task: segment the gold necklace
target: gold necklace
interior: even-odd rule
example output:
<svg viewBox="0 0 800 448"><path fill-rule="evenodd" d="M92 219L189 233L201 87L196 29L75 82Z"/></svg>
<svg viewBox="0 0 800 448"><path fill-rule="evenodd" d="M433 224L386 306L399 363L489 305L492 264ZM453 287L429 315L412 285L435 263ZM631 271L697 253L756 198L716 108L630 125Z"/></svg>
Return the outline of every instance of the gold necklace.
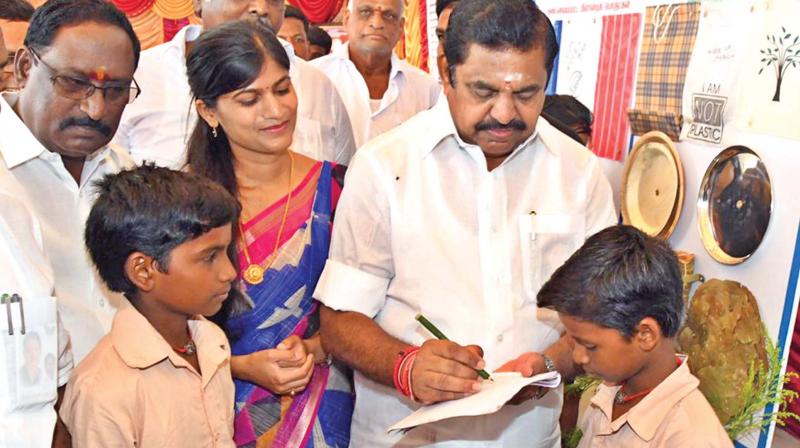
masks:
<svg viewBox="0 0 800 448"><path fill-rule="evenodd" d="M248 265L243 274L243 279L248 283L252 285L259 285L263 280L264 274L271 266L277 255L277 252L288 215L289 208L292 197L292 189L294 170L294 158L291 151L287 151L290 159L290 169L288 187L287 200L285 205L281 222L272 253L268 258L265 266L252 262L244 235L244 231L241 221L239 223L240 236L243 250Z"/></svg>

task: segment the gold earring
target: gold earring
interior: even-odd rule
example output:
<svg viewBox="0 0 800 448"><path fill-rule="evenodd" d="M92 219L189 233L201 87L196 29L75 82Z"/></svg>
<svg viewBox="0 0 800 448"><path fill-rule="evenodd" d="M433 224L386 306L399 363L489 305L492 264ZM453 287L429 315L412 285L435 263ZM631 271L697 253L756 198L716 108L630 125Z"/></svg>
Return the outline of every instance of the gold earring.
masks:
<svg viewBox="0 0 800 448"><path fill-rule="evenodd" d="M218 137L217 126L216 126L212 128L212 134L214 138L216 138Z"/></svg>

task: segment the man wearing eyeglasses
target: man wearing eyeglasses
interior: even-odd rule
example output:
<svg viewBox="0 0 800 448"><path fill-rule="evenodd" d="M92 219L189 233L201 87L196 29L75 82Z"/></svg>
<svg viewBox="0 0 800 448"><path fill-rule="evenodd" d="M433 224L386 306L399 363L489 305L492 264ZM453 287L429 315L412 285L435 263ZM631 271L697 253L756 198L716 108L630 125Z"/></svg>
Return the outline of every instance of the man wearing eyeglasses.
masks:
<svg viewBox="0 0 800 448"><path fill-rule="evenodd" d="M22 48L13 65L20 92L5 92L0 97L0 191L18 198L30 208L41 222L44 247L53 267L58 308L66 328L71 334L75 360L80 361L109 329L113 315L123 299L105 290L89 263L83 244L84 223L94 200L93 181L130 165L131 161L123 151L116 151L108 146L125 107L141 92L133 76L138 60L140 44L126 16L110 3L103 0L49 0L34 13Z"/></svg>
<svg viewBox="0 0 800 448"><path fill-rule="evenodd" d="M435 104L440 92L439 84L434 78L395 56L393 50L401 35L404 25L403 10L404 0L352 0L344 16L344 22L349 41L331 54L311 62L330 78L345 103L353 127L357 148L369 140L395 127L420 111L427 110Z"/></svg>

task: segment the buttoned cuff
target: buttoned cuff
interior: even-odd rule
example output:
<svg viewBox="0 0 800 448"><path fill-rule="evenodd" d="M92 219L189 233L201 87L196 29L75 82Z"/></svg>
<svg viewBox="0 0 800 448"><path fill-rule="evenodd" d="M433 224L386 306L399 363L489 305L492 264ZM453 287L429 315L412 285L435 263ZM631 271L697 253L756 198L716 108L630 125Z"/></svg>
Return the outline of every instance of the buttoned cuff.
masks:
<svg viewBox="0 0 800 448"><path fill-rule="evenodd" d="M329 308L339 311L353 311L361 313L372 318L378 313L385 304L387 291L390 279L374 275L348 265L328 259L315 291L314 297Z"/></svg>

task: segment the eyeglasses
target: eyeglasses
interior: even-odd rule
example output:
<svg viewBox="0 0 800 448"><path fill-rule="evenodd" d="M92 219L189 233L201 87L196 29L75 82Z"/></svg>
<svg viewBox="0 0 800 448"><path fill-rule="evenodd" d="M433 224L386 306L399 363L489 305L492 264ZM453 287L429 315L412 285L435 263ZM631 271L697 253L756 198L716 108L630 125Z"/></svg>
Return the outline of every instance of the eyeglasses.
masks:
<svg viewBox="0 0 800 448"><path fill-rule="evenodd" d="M0 85L4 85L8 87L15 79L13 70L14 70L14 53L9 53L7 58L0 63Z"/></svg>
<svg viewBox="0 0 800 448"><path fill-rule="evenodd" d="M400 16L396 13L394 11L388 10L375 9L368 6L364 6L357 9L357 13L360 19L364 20L368 20L372 18L375 13L380 14L384 22L391 24L395 24L399 22Z"/></svg>
<svg viewBox="0 0 800 448"><path fill-rule="evenodd" d="M31 47L27 49L52 75L50 79L54 87L57 94L65 98L76 100L83 100L92 96L96 90L101 90L106 101L119 104L131 104L141 93L141 89L135 79L131 81L133 85L129 83L125 84L117 84L109 83L108 85L98 86L86 80L58 74L58 71L44 61Z"/></svg>

